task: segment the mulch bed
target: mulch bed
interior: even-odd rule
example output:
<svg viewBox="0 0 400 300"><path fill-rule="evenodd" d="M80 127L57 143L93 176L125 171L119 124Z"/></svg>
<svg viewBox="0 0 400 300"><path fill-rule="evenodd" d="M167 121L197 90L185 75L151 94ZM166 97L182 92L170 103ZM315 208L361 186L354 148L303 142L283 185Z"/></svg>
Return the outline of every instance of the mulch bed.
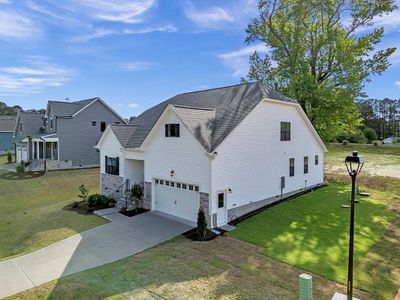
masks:
<svg viewBox="0 0 400 300"><path fill-rule="evenodd" d="M103 205L97 205L94 207L88 207L88 206L87 202L82 200L83 201L75 202L74 202L63 207L64 210L67 210L76 212L80 214L87 215L93 214L93 211L98 210L109 208L109 206Z"/></svg>
<svg viewBox="0 0 400 300"><path fill-rule="evenodd" d="M126 216L131 217L144 213L149 211L148 209L140 208L136 209L123 211L118 212Z"/></svg>
<svg viewBox="0 0 400 300"><path fill-rule="evenodd" d="M0 178L8 180L20 180L36 178L44 175L46 173L43 171L35 171L33 172L26 172L20 173L12 172L8 172L0 175Z"/></svg>
<svg viewBox="0 0 400 300"><path fill-rule="evenodd" d="M212 240L218 236L217 234L208 229L207 228L206 234L204 239L200 239L197 232L197 228L194 228L182 234L184 237L193 241L208 241Z"/></svg>

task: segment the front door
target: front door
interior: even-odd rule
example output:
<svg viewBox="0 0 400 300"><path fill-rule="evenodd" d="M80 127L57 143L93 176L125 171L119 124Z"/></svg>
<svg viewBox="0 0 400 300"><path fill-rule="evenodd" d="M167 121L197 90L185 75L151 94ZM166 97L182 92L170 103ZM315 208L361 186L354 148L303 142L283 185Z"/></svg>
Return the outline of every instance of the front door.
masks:
<svg viewBox="0 0 400 300"><path fill-rule="evenodd" d="M226 193L224 192L219 192L217 195L217 226L219 226L223 225L227 223L227 219L226 202Z"/></svg>

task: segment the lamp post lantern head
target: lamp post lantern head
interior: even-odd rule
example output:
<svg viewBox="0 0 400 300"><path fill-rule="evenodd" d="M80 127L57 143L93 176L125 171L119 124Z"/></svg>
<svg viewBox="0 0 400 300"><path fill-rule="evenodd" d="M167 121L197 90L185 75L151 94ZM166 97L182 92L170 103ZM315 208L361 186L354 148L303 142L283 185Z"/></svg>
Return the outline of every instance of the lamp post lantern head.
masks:
<svg viewBox="0 0 400 300"><path fill-rule="evenodd" d="M345 160L345 164L348 172L350 176L355 176L359 174L360 173L365 161L364 160L362 157L363 156L359 156L357 151L353 151L352 155L347 156Z"/></svg>

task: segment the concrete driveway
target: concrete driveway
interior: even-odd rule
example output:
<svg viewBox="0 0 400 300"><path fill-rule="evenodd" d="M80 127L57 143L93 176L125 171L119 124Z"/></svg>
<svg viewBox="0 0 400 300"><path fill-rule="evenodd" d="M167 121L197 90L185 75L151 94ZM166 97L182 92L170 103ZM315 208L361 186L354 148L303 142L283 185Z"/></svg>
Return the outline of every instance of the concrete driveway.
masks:
<svg viewBox="0 0 400 300"><path fill-rule="evenodd" d="M52 280L78 272L92 268L127 257L168 240L193 228L195 224L158 212L149 212L130 218L114 212L103 216L112 222L73 236L42 249L26 255L0 263L0 298L6 297Z"/></svg>

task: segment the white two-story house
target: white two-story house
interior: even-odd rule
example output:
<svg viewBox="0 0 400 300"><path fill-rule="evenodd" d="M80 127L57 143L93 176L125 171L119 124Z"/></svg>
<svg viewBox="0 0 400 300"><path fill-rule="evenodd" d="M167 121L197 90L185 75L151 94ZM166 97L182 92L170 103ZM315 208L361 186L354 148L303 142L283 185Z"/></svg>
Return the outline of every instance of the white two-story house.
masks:
<svg viewBox="0 0 400 300"><path fill-rule="evenodd" d="M219 227L237 218L295 193L318 186L323 183L323 166L325 146L299 104L295 101L259 83L244 84L195 92L180 94L147 110L139 116L129 125L109 125L96 146L100 149L101 163L101 192L106 195L117 194L135 183L144 185L145 197L144 204L146 208L159 211L192 221L196 221L199 208L204 207L209 228Z"/></svg>

